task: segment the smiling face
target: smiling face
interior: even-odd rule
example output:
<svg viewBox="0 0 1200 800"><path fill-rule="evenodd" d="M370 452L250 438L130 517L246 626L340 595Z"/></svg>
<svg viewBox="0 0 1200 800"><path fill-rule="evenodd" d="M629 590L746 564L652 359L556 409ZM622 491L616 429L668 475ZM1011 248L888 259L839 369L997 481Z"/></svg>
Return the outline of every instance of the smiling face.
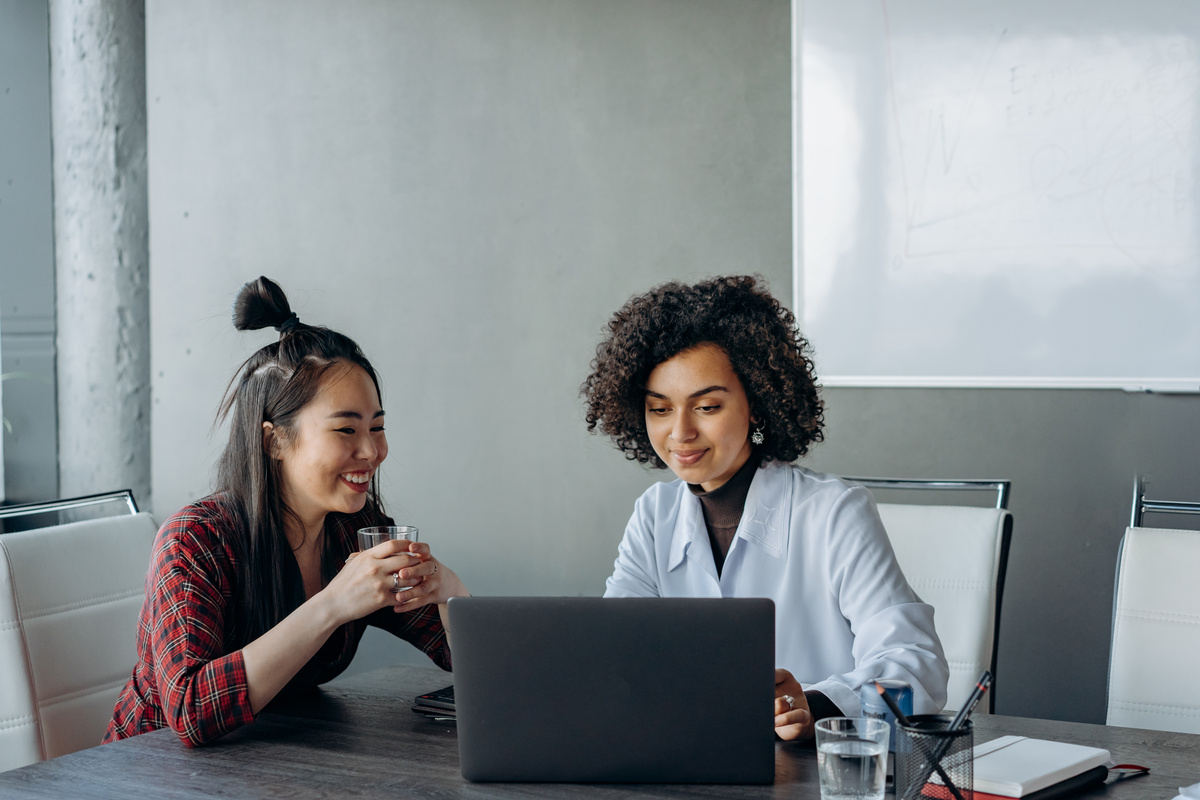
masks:
<svg viewBox="0 0 1200 800"><path fill-rule="evenodd" d="M724 350L713 344L706 343L681 353L657 365L651 372L646 384L646 425L650 441L656 453L679 478L710 491L724 484L745 464L752 452L749 436L751 413L748 398Z"/></svg>
<svg viewBox="0 0 1200 800"><path fill-rule="evenodd" d="M298 414L284 441L271 442L274 427L264 422L265 440L281 463L283 500L299 517L307 530L318 530L328 512L354 513L364 508L371 478L389 452L383 425L383 412L375 386L367 372L357 365L334 368L327 373L317 394Z"/></svg>

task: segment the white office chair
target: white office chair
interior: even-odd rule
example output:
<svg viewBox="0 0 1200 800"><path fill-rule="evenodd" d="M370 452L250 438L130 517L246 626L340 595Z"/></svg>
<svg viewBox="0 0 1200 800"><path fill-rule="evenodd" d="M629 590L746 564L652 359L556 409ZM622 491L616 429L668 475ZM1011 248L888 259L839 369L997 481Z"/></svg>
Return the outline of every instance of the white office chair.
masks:
<svg viewBox="0 0 1200 800"><path fill-rule="evenodd" d="M1141 480L1135 481L1134 510L1120 546L1115 583L1107 709L1107 725L1200 734L1200 686L1197 682L1197 668L1200 664L1200 585L1196 584L1200 563L1200 531L1140 527L1142 511L1200 514L1200 503L1145 501Z"/></svg>
<svg viewBox="0 0 1200 800"><path fill-rule="evenodd" d="M1006 509L1010 483L1005 481L910 480L848 477L844 479L876 489L992 490L997 492L996 508L938 505L878 504L879 512L899 563L907 579L922 600L935 608L935 626L945 652L950 670L946 710L955 711L963 705L985 668L995 676L1000 614L1013 517ZM975 714L994 712L995 681L986 702L977 706Z"/></svg>
<svg viewBox="0 0 1200 800"><path fill-rule="evenodd" d="M78 497L4 506L0 506L0 532L14 532L65 524L110 516L136 515L139 511L131 489L115 491Z"/></svg>
<svg viewBox="0 0 1200 800"><path fill-rule="evenodd" d="M145 579L157 526L148 513L110 517L0 535L0 771L97 745L101 740L120 690L130 676L136 660L135 644L136 624L143 597Z"/></svg>

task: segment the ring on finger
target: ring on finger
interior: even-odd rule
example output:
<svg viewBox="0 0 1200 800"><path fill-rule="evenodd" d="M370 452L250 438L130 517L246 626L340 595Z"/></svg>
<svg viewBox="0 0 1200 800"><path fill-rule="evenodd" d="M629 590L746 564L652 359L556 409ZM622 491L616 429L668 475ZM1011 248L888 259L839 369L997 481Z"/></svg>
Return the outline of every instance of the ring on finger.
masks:
<svg viewBox="0 0 1200 800"><path fill-rule="evenodd" d="M393 580L392 591L394 593L401 591L398 580L398 573L393 573L392 576Z"/></svg>
<svg viewBox="0 0 1200 800"><path fill-rule="evenodd" d="M785 694L781 697L788 703L789 709L794 709L795 707L794 703L795 699L793 696Z"/></svg>

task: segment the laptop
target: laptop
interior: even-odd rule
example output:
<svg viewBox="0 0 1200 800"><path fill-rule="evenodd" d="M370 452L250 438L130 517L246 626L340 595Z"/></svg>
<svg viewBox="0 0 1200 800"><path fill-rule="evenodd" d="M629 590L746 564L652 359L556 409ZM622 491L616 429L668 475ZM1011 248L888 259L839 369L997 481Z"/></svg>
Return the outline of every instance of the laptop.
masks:
<svg viewBox="0 0 1200 800"><path fill-rule="evenodd" d="M448 606L460 764L463 777L472 781L698 783L772 783L774 778L774 603L768 599L554 598L467 597L451 599Z"/></svg>

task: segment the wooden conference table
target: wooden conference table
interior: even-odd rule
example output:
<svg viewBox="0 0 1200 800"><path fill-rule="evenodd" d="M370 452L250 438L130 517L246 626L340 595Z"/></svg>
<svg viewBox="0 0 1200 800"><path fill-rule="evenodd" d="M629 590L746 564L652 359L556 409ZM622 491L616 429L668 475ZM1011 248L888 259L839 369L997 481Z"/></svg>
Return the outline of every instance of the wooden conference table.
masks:
<svg viewBox="0 0 1200 800"><path fill-rule="evenodd" d="M0 773L0 797L10 800L25 798L125 798L275 797L304 798L373 797L500 798L656 798L695 797L730 798L820 798L814 746L777 743L774 786L512 784L473 784L460 777L455 724L426 719L410 711L413 696L450 684L451 676L433 667L392 666L329 685L309 697L273 706L254 723L205 748L185 749L170 730L164 730ZM1151 774L1114 783L1078 796L1120 799L1174 797L1179 787L1200 782L1200 736L1021 718L978 716L976 743L1013 733L1107 747L1117 762L1151 766Z"/></svg>

